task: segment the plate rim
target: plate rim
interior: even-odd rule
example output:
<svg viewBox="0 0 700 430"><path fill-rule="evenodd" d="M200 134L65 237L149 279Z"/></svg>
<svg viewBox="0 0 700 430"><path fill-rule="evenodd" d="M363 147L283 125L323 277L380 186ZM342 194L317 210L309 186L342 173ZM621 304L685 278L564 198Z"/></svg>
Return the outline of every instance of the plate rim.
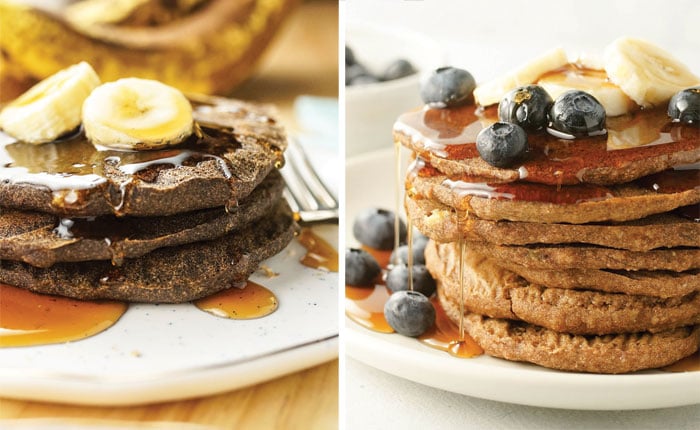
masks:
<svg viewBox="0 0 700 430"><path fill-rule="evenodd" d="M63 373L33 369L28 376L14 368L0 368L0 396L21 400L46 401L58 403L92 406L127 406L179 400L215 394L242 388L322 364L338 357L339 334L331 336L240 360L226 361L216 364L164 372L151 377L132 377L119 382L121 375L82 375L75 373Z"/></svg>

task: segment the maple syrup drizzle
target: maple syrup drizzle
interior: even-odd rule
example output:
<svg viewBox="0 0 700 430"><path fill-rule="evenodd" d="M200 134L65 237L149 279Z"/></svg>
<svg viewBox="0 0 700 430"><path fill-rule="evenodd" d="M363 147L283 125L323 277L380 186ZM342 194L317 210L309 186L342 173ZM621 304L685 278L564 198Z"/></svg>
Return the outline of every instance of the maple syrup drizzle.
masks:
<svg viewBox="0 0 700 430"><path fill-rule="evenodd" d="M400 220L399 216L401 204L400 200L401 192L400 194L401 174L401 165L400 161L401 149L401 145L399 141L395 140L394 142L395 154L395 190L394 233L394 249L397 249L400 245Z"/></svg>
<svg viewBox="0 0 700 430"><path fill-rule="evenodd" d="M471 337L464 334L462 319L459 328L451 321L440 304L438 299L434 297L431 299L436 311L436 320L435 325L422 335L418 337L421 342L433 348L444 351L454 356L462 358L470 358L482 355L484 351Z"/></svg>
<svg viewBox="0 0 700 430"><path fill-rule="evenodd" d="M87 338L108 329L123 315L128 305L122 302L108 301L86 301L34 293L23 289L0 283L0 347L32 346L68 342Z"/></svg>
<svg viewBox="0 0 700 430"><path fill-rule="evenodd" d="M303 228L297 237L298 242L308 251L300 261L304 266L316 269L324 269L333 272L338 272L338 267L339 261L338 252L327 242L316 234L309 228Z"/></svg>
<svg viewBox="0 0 700 430"><path fill-rule="evenodd" d="M96 147L90 143L81 128L57 140L40 145L26 144L0 132L0 180L9 183L25 183L47 187L53 194L52 206L59 208L79 207L97 187L108 187L108 177L118 177L117 171L128 176L124 179L114 180L116 188L102 190L110 193L109 203L116 215L122 211L126 196L137 182L152 182L156 180L160 171L166 168L194 165L205 160L214 160L225 178L232 179L230 163L221 155L241 147L231 128L207 124L197 124L196 132L182 144L177 147L151 151L130 151Z"/></svg>
<svg viewBox="0 0 700 430"><path fill-rule="evenodd" d="M413 260L413 246L412 242L413 238L413 228L411 216L407 216L407 243L408 253L407 257L408 275L408 285L409 291L414 291L414 286L413 273L412 268L414 263Z"/></svg>
<svg viewBox="0 0 700 430"><path fill-rule="evenodd" d="M216 316L237 320L243 320L259 318L266 316L274 312L278 307L278 301L274 293L265 287L252 281L248 280L241 289L236 286L232 287L207 297L199 299L193 302L196 307L206 312Z"/></svg>
<svg viewBox="0 0 700 430"><path fill-rule="evenodd" d="M700 350L689 356L682 359L670 365L661 368L662 371L677 372L700 371Z"/></svg>
<svg viewBox="0 0 700 430"><path fill-rule="evenodd" d="M595 136L570 140L559 139L543 131L528 134L529 149L528 160L514 170L524 169L517 176L524 181L553 185L572 185L580 183L588 170L596 168L620 168L631 163L653 157L668 155L676 152L693 150L700 137L700 128L673 122L668 118L664 107L637 111L621 116L606 119L607 136ZM426 108L402 114L393 129L410 138L421 156L426 159L431 154L439 158L459 160L480 157L475 146L477 133L497 120L497 106L484 108L472 105L446 109ZM629 147L634 138L637 146L642 139L643 146Z"/></svg>
<svg viewBox="0 0 700 430"><path fill-rule="evenodd" d="M346 285L345 292L345 310L347 317L365 328L382 333L393 333L394 331L384 317L384 306L392 292L380 281L369 287L359 287ZM420 342L430 347L447 352L456 357L468 358L480 355L483 351L473 339L465 334L464 323L463 300L460 300L461 317L459 328L447 317L438 300L434 297L431 301L436 310L436 321L432 328L418 338ZM399 244L398 215L400 208L400 148L398 142L395 142L396 170L396 187L395 236L394 249L398 248ZM386 271L392 263L390 259L391 251L377 250L363 245L362 248L372 255L382 268ZM409 290L413 290L412 268L413 264L412 233L413 228L411 218L407 216L408 265L409 269ZM411 192L409 180L405 182L407 193Z"/></svg>
<svg viewBox="0 0 700 430"><path fill-rule="evenodd" d="M460 211L456 210L457 226L457 230L459 238L458 240L459 258L458 270L459 282L459 292L460 296L459 301L459 310L460 314L459 329L459 340L463 341L465 336L464 319L464 297L465 287L464 283L465 245L464 240L461 234L462 228L461 224L463 219L466 220L466 212L464 218L461 216Z"/></svg>

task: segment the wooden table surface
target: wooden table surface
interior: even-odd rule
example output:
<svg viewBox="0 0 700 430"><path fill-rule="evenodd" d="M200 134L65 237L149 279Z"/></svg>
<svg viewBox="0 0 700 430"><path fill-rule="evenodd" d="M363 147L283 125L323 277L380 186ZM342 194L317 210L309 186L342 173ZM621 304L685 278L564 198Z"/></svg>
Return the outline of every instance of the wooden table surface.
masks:
<svg viewBox="0 0 700 430"><path fill-rule="evenodd" d="M52 423L61 422L82 423L86 428L108 423L132 424L136 428L147 422L157 428L180 428L178 423L198 423L208 428L267 429L332 429L338 427L338 360L334 361L250 387L213 396L140 406L120 407L90 407L65 405L0 398L0 428L10 427L15 419L48 419ZM294 99L301 94L336 97L338 93L338 1L323 1L308 1L301 4L286 23L263 58L258 73L233 93L235 97L274 103L279 107L282 119L293 128L292 108Z"/></svg>

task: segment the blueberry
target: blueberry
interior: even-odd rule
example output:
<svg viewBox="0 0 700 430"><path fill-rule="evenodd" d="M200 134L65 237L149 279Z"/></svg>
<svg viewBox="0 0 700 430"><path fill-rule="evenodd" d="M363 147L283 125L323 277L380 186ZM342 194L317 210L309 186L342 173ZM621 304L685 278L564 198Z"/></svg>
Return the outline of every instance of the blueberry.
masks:
<svg viewBox="0 0 700 430"><path fill-rule="evenodd" d="M416 247L421 248L424 250L429 238L416 229L414 229L412 236L412 240L414 249L415 251Z"/></svg>
<svg viewBox="0 0 700 430"><path fill-rule="evenodd" d="M357 61L353 51L350 47L346 45L345 48L345 65L348 66L352 65L357 63Z"/></svg>
<svg viewBox="0 0 700 430"><path fill-rule="evenodd" d="M387 81L402 78L416 73L417 72L413 65L407 60L403 59L398 59L390 64L385 70L381 77L382 80Z"/></svg>
<svg viewBox="0 0 700 430"><path fill-rule="evenodd" d="M349 248L345 254L345 284L353 286L374 286L374 281L381 272L381 268L375 259L367 252L361 249Z"/></svg>
<svg viewBox="0 0 700 430"><path fill-rule="evenodd" d="M503 122L515 123L527 130L537 130L547 126L547 114L553 101L545 89L537 85L526 85L528 86L519 87L509 92L500 102L498 108L499 120Z"/></svg>
<svg viewBox="0 0 700 430"><path fill-rule="evenodd" d="M408 245L403 245L393 250L389 260L390 264L408 263ZM424 254L425 246L420 247L416 247L414 242L414 244L412 247L413 260L412 261L413 264L425 264L425 259Z"/></svg>
<svg viewBox="0 0 700 430"><path fill-rule="evenodd" d="M385 304L384 309L384 316L390 326L398 333L405 336L415 337L422 334L434 325L436 316L435 310L432 304L427 297L420 293L415 291L400 291L392 294Z"/></svg>
<svg viewBox="0 0 700 430"><path fill-rule="evenodd" d="M555 130L576 136L584 136L593 134L604 130L605 126L606 116L605 110L598 100L591 95L585 92L577 90L570 90L560 95L554 102L549 113L549 120L552 126Z"/></svg>
<svg viewBox="0 0 700 430"><path fill-rule="evenodd" d="M457 106L468 103L472 98L472 94L476 86L474 78L468 71L452 67L443 67L435 70L421 86L420 94L424 103L442 107L448 107Z"/></svg>
<svg viewBox="0 0 700 430"><path fill-rule="evenodd" d="M668 115L672 118L674 122L679 121L683 123L690 124L700 125L700 86L685 89L675 94L671 99L668 106Z"/></svg>
<svg viewBox="0 0 700 430"><path fill-rule="evenodd" d="M488 163L493 166L502 168L510 166L524 155L528 149L527 135L523 128L516 124L497 122L482 130L477 136L476 143L476 147L481 157Z"/></svg>
<svg viewBox="0 0 700 430"><path fill-rule="evenodd" d="M427 297L432 296L436 289L436 283L424 264L415 264L412 266L413 280L413 290L419 292ZM404 263L393 266L387 275L386 282L386 286L393 292L409 290L409 274L408 265Z"/></svg>
<svg viewBox="0 0 700 430"><path fill-rule="evenodd" d="M388 210L377 208L367 208L360 212L356 218L353 225L353 235L363 245L379 250L392 250L394 247L394 227L395 217L394 212ZM406 235L406 227L402 220L399 220L399 243L405 243Z"/></svg>
<svg viewBox="0 0 700 430"><path fill-rule="evenodd" d="M380 82L376 76L373 76L369 70L360 63L356 63L352 65L346 66L345 70L346 72L345 81L346 85L355 85Z"/></svg>

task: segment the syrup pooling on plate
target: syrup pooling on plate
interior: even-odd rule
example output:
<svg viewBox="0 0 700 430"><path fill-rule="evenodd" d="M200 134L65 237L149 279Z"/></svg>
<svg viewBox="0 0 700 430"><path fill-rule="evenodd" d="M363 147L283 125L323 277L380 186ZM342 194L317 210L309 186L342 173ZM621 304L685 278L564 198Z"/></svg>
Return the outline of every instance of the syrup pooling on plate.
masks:
<svg viewBox="0 0 700 430"><path fill-rule="evenodd" d="M578 184L584 180L591 169L606 168L620 168L636 161L696 149L696 143L700 136L700 128L671 122L664 107L638 111L618 117L608 118L606 127L608 131L607 136L598 136L568 140L559 139L543 131L530 133L528 139L530 149L526 160L519 166L514 166L513 170L519 170L518 180L553 185L569 185ZM498 120L496 106L484 108L473 105L468 105L448 109L424 108L401 115L394 127L395 131L408 137L416 148L419 155L426 159L430 156L451 160L478 159L479 155L475 147L476 137L481 130ZM647 137L641 139L641 146L629 147L633 136L639 144L639 135Z"/></svg>
<svg viewBox="0 0 700 430"><path fill-rule="evenodd" d="M365 328L382 333L393 333L394 331L384 317L384 305L392 292L384 285L377 284L373 287L363 287L345 286L345 313L349 318ZM434 298L430 299L436 310L436 322L434 326L418 338L420 342L430 347L447 352L452 355L463 358L470 358L481 354L484 352L469 335L460 335L460 329L447 317L438 300Z"/></svg>
<svg viewBox="0 0 700 430"><path fill-rule="evenodd" d="M345 313L349 318L365 328L382 333L394 333L393 328L389 325L384 316L384 305L388 299L391 293L385 285L381 284L377 284L373 287L358 287L345 285Z"/></svg>
<svg viewBox="0 0 700 430"><path fill-rule="evenodd" d="M242 320L258 318L266 316L274 312L278 307L278 302L277 298L272 291L261 285L251 281L247 281L240 287L234 286L220 292L204 298L196 300L194 303L197 308L216 316L232 319Z"/></svg>
<svg viewBox="0 0 700 430"><path fill-rule="evenodd" d="M436 320L435 325L422 335L418 337L421 342L433 348L447 352L451 355L462 358L472 358L483 354L483 349L469 336L464 334L462 324L458 327L451 321L440 304L436 297L431 299L436 311Z"/></svg>
<svg viewBox="0 0 700 430"><path fill-rule="evenodd" d="M19 288L0 283L0 347L29 346L68 342L82 339L104 331L115 323L127 309L127 304L113 301L86 301L35 293Z"/></svg>
<svg viewBox="0 0 700 430"><path fill-rule="evenodd" d="M700 371L700 350L693 354L680 360L677 362L667 366L661 368L660 370L671 372L679 372L696 371Z"/></svg>
<svg viewBox="0 0 700 430"><path fill-rule="evenodd" d="M300 261L304 266L316 269L324 269L333 272L338 272L338 253L330 244L316 234L309 228L303 228L297 237L298 242L308 251Z"/></svg>

